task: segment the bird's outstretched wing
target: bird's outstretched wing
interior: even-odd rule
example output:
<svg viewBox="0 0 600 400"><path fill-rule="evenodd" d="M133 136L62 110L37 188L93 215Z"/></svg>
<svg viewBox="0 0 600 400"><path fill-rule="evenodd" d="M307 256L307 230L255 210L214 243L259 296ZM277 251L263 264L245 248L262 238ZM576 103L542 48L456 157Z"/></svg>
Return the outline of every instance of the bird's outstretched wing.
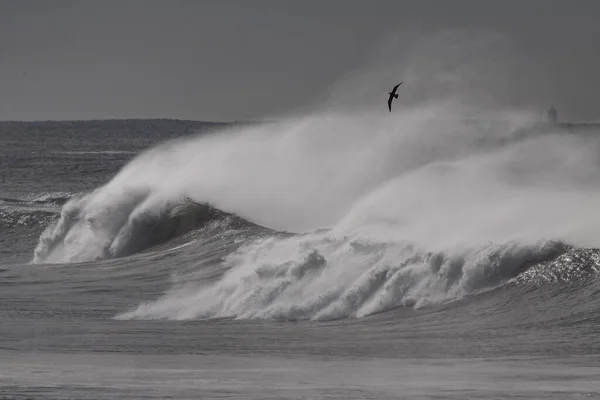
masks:
<svg viewBox="0 0 600 400"><path fill-rule="evenodd" d="M395 93L397 89L403 82L400 82L400 83L395 86L394 85L393 92Z"/></svg>
<svg viewBox="0 0 600 400"><path fill-rule="evenodd" d="M388 103L388 107L390 112L391 112L391 105L393 97L391 96L390 96L387 103Z"/></svg>

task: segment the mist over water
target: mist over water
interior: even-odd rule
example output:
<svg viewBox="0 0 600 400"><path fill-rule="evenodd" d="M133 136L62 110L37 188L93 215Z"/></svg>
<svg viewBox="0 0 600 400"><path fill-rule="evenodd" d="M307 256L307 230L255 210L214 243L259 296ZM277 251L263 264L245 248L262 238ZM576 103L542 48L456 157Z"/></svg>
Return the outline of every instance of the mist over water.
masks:
<svg viewBox="0 0 600 400"><path fill-rule="evenodd" d="M219 178L211 188L212 173L200 186L191 188L192 176L182 179L189 187L177 186L176 180L150 190L163 200L171 193L204 200L269 227L294 231L307 226L309 234L285 239L275 237L246 245L225 259L226 274L219 283L207 285L178 285L163 298L122 315L118 318L211 318L218 317L296 319L332 319L364 316L402 306L422 306L454 299L502 284L534 263L548 260L568 250L568 246L598 246L600 224L595 209L600 199L595 171L598 167L596 139L549 132L523 139L516 138L517 123L481 125L463 120L442 107L431 107L398 114L379 124L369 115L318 117L270 126L278 132L248 132L210 139L206 158L197 158L196 171L215 171ZM155 162L160 157L193 158L194 146L204 148L201 138L152 157L146 154L127 168L148 164L143 157ZM345 141L333 140L340 131L346 133ZM325 232L309 233L324 226L333 228ZM126 170L110 184L128 177ZM247 144L242 153L237 141ZM369 135L361 135L369 127Z"/></svg>
<svg viewBox="0 0 600 400"><path fill-rule="evenodd" d="M347 235L368 230L380 239L406 240L446 249L454 246L516 239L529 240L543 239L574 240L583 245L594 245L598 237L595 208L600 193L597 189L597 140L589 137L569 136L551 132L523 139L515 138L521 123L512 121L509 114L500 115L504 121L490 123L466 120L445 105L434 104L414 109L400 110L391 115L353 114L326 114L237 130L208 137L198 137L165 144L140 155L108 183L83 199L75 199L64 207L62 225L70 224L63 241L74 251L78 246L92 258L99 255L118 235L138 218L159 213L188 196L197 202L208 202L220 209L273 229L303 232L335 227L334 234ZM72 209L82 218L75 223L70 216Z"/></svg>
<svg viewBox="0 0 600 400"><path fill-rule="evenodd" d="M358 230L372 234L382 239L391 238L421 243L431 248L451 249L456 247L514 240L525 243L543 239L562 240L581 246L598 246L600 237L598 214L596 210L600 194L598 190L598 140L594 138L568 137L548 132L542 136L518 141L496 149L477 152L458 160L435 162L393 178L361 199L337 226L336 231L342 234Z"/></svg>
<svg viewBox="0 0 600 400"><path fill-rule="evenodd" d="M43 234L33 262L69 262L118 257L146 230L138 228L188 197L274 230L304 234L283 239L277 235L248 243L222 261L227 271L218 283L176 286L163 298L123 314L118 318L205 318L220 317L298 319L326 319L364 316L401 306L418 306L447 301L501 285L531 265L561 255L571 246L598 246L600 239L598 156L600 141L592 136L565 135L548 126L544 132L522 134L540 118L526 111L503 110L473 94L472 81L463 81L475 68L463 68L451 79L428 65L438 44L434 43L415 59L426 64L423 73L452 83L455 93L424 101L395 101L392 113L388 113L383 96L379 108L330 106L306 116L290 116L281 121L169 142L139 155L102 188L66 204L60 221ZM480 55L488 66L490 55L484 52ZM400 89L400 99L411 95ZM476 75L478 86L485 75ZM461 48L459 60L467 53Z"/></svg>

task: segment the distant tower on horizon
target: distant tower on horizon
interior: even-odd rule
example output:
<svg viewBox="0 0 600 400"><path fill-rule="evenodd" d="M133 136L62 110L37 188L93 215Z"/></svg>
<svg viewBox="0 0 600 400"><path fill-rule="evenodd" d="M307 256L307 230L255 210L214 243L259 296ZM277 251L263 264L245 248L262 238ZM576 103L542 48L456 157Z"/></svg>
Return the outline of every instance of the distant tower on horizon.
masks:
<svg viewBox="0 0 600 400"><path fill-rule="evenodd" d="M553 104L550 109L547 112L547 120L552 123L557 123L557 120L558 112L554 106Z"/></svg>

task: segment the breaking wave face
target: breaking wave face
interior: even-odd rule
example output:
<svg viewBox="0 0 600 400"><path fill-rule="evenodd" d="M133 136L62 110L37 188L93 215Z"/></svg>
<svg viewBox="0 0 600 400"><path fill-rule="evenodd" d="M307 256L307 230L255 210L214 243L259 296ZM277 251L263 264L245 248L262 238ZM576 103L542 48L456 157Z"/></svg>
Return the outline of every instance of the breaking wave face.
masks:
<svg viewBox="0 0 600 400"><path fill-rule="evenodd" d="M203 202L268 228L299 233L291 237L261 236L224 258L222 278L217 282L177 285L159 299L122 314L118 318L208 318L219 317L297 319L323 319L364 316L400 306L419 306L447 301L501 285L538 263L556 258L572 247L592 247L600 245L600 212L599 135L569 135L553 131L552 125L537 134L527 130L534 118L524 113L467 108L462 101L447 100L409 105L398 101L392 114L382 105L378 110L326 111L303 117L170 142L141 154L104 186L65 205L60 221L41 236L34 262L70 262L129 255L163 239L139 241L139 235L149 235L143 221L154 220L184 197ZM409 98L415 90L407 78L402 95Z"/></svg>
<svg viewBox="0 0 600 400"><path fill-rule="evenodd" d="M164 243L194 230L210 227L212 222L222 228L236 228L252 225L240 219L214 208L207 204L200 204L187 199L165 203L155 208L145 208L143 204L148 195L128 197L129 202L113 204L109 208L101 207L97 209L89 204L95 199L93 195L72 198L63 208L60 219L49 226L42 235L34 253L33 263L77 262L128 256Z"/></svg>
<svg viewBox="0 0 600 400"><path fill-rule="evenodd" d="M364 316L402 306L423 306L448 301L501 285L538 263L552 259L575 247L597 246L600 235L600 221L596 209L600 201L597 150L600 142L595 136L567 135L549 131L522 138L515 120L488 125L464 120L440 106L401 112L383 120L367 115L325 115L170 143L156 148L138 157L107 185L64 207L62 219L54 230L75 234L76 241L60 239L60 252L52 252L53 260L117 256L141 249L130 244L138 236L153 230L131 228L184 195L272 228L303 231L289 238L275 235L248 243L222 261L223 276L218 282L176 285L161 298L122 314L117 318L213 318L326 319ZM77 211L76 226L68 225L71 206Z"/></svg>
<svg viewBox="0 0 600 400"><path fill-rule="evenodd" d="M477 293L507 281L536 263L551 260L567 251L568 247L559 242L547 242L534 245L524 245L514 242L486 246L468 251L446 254L439 252L424 252L409 244L370 242L359 239L335 239L326 234L284 239L271 239L242 248L225 261L230 271L216 284L202 286L184 285L174 288L161 299L140 305L135 310L118 315L117 319L195 319L222 318L296 320L304 319L329 320L352 317L362 317L404 306L420 307L460 298L466 295Z"/></svg>
<svg viewBox="0 0 600 400"><path fill-rule="evenodd" d="M505 113L503 121L492 124L468 121L444 106L437 105L399 112L386 118L369 115L325 115L232 131L209 137L198 137L165 144L138 156L105 186L67 203L57 224L50 227L40 240L34 262L73 262L130 255L180 234L181 218L175 222L170 210L184 197L214 205L191 213L201 217L185 226L195 230L219 213L230 212L267 227L299 232L292 237L277 235L257 238L223 259L223 278L213 283L176 285L159 299L117 316L122 319L149 318L185 319L225 317L283 319L329 319L364 316L403 306L422 306L449 301L501 285L538 263L552 259L575 247L597 246L600 238L598 152L599 141L595 135L567 135L549 131L522 137L520 124Z"/></svg>

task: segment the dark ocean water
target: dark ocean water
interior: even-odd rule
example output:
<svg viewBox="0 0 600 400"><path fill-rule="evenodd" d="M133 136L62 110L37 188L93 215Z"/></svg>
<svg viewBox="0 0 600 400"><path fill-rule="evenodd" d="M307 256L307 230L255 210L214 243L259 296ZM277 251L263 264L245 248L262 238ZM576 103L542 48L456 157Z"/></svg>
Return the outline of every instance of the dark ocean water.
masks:
<svg viewBox="0 0 600 400"><path fill-rule="evenodd" d="M244 128L179 121L125 121L0 123L0 398L23 399L209 399L216 398L263 399L539 399L600 398L600 249L600 226L594 212L600 205L597 153L600 142L593 134L565 137L560 134L515 139L481 147L481 140L462 139L463 125L450 132L452 144L430 141L423 131L437 135L442 127L405 115L403 131L363 119L342 122L336 117ZM368 125L370 136L364 141L360 135Z"/></svg>

